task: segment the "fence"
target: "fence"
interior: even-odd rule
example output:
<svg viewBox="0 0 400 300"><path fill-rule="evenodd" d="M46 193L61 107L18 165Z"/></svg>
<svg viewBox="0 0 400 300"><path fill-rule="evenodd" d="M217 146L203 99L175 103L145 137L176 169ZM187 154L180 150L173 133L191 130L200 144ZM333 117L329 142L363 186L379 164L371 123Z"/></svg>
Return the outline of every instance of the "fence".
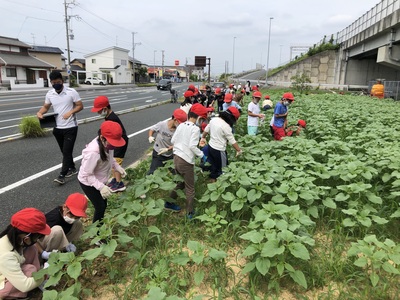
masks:
<svg viewBox="0 0 400 300"><path fill-rule="evenodd" d="M384 87L384 97L387 98L391 98L394 100L400 100L400 81L383 81ZM372 86L377 82L375 81L370 81L368 85L368 93L370 93Z"/></svg>

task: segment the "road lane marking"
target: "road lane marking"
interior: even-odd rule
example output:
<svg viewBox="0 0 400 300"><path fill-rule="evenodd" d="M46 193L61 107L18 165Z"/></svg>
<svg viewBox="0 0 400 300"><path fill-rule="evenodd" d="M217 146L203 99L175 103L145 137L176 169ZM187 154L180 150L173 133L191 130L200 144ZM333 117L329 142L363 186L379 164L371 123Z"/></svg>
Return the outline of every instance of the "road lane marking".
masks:
<svg viewBox="0 0 400 300"><path fill-rule="evenodd" d="M6 192L21 186L31 181L43 176L56 170L61 168L62 164L59 164L52 167L35 174L12 184L7 186L0 189L0 194L2 194ZM128 138L130 138L149 130L153 125L136 132L129 135L128 134ZM74 162L79 161L82 159L82 155L80 155L74 158ZM166 119L167 120L170 118Z"/></svg>

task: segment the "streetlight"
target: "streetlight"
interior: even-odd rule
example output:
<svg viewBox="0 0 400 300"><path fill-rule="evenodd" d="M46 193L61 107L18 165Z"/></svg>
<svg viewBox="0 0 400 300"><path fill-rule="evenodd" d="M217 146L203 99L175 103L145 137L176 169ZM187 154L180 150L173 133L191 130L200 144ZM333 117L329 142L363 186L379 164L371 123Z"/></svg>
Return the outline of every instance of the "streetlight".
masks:
<svg viewBox="0 0 400 300"><path fill-rule="evenodd" d="M155 67L155 54L157 51L158 50L154 50L153 64L154 70L153 68L154 82L156 82L156 78Z"/></svg>
<svg viewBox="0 0 400 300"><path fill-rule="evenodd" d="M266 69L266 79L265 84L267 87L268 83L267 85L268 76L269 60L270 43L271 26L271 24L273 17L270 17L269 27L268 42L267 58Z"/></svg>
<svg viewBox="0 0 400 300"><path fill-rule="evenodd" d="M235 43L236 37L233 37L233 54L232 69L232 76L234 73L234 65L235 51Z"/></svg>

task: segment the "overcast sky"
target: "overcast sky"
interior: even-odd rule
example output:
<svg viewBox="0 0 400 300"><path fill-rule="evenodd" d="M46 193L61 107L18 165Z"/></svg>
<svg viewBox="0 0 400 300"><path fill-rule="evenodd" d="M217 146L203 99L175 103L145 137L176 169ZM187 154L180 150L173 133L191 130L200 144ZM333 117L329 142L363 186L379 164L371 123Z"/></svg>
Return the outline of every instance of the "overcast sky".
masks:
<svg viewBox="0 0 400 300"><path fill-rule="evenodd" d="M157 66L162 64L162 50L164 50L164 65L173 65L175 60L179 60L181 65L194 63L194 56L206 56L211 58L211 71L213 75L225 72L225 61L229 62L229 68L231 72L234 57L234 72L252 69L259 63L265 66L267 61L269 24L272 16L270 36L269 67L275 67L290 60L290 46L308 46L319 42L325 34L328 38L349 25L377 4L379 0L257 0L184 0L154 0L150 1L136 0L81 0L69 5L68 13L71 17L71 26L75 39L70 42L71 58L82 58L86 54L114 46L132 50L132 32L136 32L135 43L142 43L135 48L135 58L151 66L155 62ZM59 47L67 58L63 0L0 0L2 14L0 20L0 36L17 38L21 41L31 44Z"/></svg>

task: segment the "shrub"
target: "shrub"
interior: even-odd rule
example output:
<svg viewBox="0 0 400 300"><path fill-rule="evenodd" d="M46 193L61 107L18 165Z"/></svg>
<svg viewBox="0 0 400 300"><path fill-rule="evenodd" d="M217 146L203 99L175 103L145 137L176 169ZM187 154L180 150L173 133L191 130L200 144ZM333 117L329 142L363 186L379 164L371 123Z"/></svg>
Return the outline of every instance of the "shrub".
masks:
<svg viewBox="0 0 400 300"><path fill-rule="evenodd" d="M25 116L27 117L23 117L19 127L21 134L25 137L40 137L45 135L45 132L40 126L39 120L36 117L32 116Z"/></svg>

